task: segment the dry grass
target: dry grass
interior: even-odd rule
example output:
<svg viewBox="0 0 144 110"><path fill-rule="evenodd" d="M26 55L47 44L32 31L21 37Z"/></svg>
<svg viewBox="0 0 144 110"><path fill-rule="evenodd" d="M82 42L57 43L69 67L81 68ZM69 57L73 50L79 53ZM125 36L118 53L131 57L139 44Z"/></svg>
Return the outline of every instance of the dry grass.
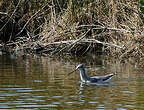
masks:
<svg viewBox="0 0 144 110"><path fill-rule="evenodd" d="M12 43L7 43L8 46L15 45L13 49L19 48L19 50L27 50L31 52L42 53L46 53L50 55L67 53L76 54L82 53L81 55L85 54L91 51L99 52L99 51L107 53L114 56L118 56L121 58L126 57L135 57L139 58L144 56L144 16L139 11L139 5L138 1L132 0L133 1L125 0L126 1L120 0L94 0L90 2L88 1L81 1L79 2L75 0L67 0L67 5L63 8L61 4L56 5L54 0L51 0L49 5L49 3L43 6L33 14L29 14L29 19L25 23L19 32L21 32L25 30L28 25L31 30L27 30L26 35L22 37L18 37L16 41ZM35 21L35 18L39 24L36 28L33 25ZM39 21L39 17L43 17L43 22ZM45 11L46 9L47 13L43 16L41 16ZM57 6L59 6L60 10L61 11L57 11ZM93 40L93 42L88 42L91 41Z"/></svg>

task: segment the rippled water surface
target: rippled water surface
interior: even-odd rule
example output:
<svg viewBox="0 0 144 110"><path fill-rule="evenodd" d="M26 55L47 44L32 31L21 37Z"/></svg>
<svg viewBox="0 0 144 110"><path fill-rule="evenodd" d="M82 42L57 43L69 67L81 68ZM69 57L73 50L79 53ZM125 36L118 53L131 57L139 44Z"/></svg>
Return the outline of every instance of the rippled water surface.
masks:
<svg viewBox="0 0 144 110"><path fill-rule="evenodd" d="M19 57L15 58L7 55L2 55L0 58L0 109L51 109L58 110L56 109L81 110L79 109L86 110L130 110L137 109L141 110L144 109L144 74L143 69L137 67L134 62L124 61L122 62L118 60L113 59L109 59L105 57L101 56L97 57L96 56L92 56L85 58L77 58L69 60L49 58L50 57L26 56L25 58ZM110 84L102 86L96 86L80 84L79 79L80 81L79 72L76 72L69 76L68 77L67 73L73 70L79 63L83 63L85 65L87 74L90 76L99 75L104 75L108 73L114 72L118 72L117 76L112 79Z"/></svg>

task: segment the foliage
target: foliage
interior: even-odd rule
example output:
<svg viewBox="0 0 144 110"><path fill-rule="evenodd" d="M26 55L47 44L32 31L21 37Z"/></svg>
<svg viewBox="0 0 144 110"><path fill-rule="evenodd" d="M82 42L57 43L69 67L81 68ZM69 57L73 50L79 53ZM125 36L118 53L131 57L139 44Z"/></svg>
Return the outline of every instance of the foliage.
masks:
<svg viewBox="0 0 144 110"><path fill-rule="evenodd" d="M140 7L141 12L144 14L144 0L139 0L141 6Z"/></svg>

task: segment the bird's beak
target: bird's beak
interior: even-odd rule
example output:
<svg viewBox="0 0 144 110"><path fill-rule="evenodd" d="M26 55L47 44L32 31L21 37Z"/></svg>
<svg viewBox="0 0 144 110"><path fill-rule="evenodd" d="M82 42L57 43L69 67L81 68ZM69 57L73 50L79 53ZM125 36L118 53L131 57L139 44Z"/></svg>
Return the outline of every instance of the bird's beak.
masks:
<svg viewBox="0 0 144 110"><path fill-rule="evenodd" d="M68 75L69 75L76 71L78 69L73 70L73 71L68 73Z"/></svg>

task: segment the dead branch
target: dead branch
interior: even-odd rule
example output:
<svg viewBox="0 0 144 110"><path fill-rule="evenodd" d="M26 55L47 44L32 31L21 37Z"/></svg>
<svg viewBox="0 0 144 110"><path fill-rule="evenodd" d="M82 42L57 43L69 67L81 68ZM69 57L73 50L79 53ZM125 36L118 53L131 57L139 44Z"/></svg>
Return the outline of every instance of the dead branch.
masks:
<svg viewBox="0 0 144 110"><path fill-rule="evenodd" d="M122 49L124 49L124 47L116 45L117 44L109 43L101 42L101 41L94 39L83 39L79 40L80 39L76 40L72 40L64 41L56 42L48 43L47 47L49 45L64 45L65 44L69 46L69 47L72 46L72 45L77 43L78 44L92 43L102 44L102 45L106 46L110 46ZM66 47L67 47L67 46L66 45ZM65 48L64 47L64 49L65 49Z"/></svg>
<svg viewBox="0 0 144 110"><path fill-rule="evenodd" d="M131 33L131 31L123 29L115 28L108 27L103 25L102 26L100 25L96 25L93 24L89 25L83 25L77 26L77 28L86 27L91 28L96 30L105 29L109 30L118 31L122 32ZM102 23L101 22L101 24L102 24Z"/></svg>
<svg viewBox="0 0 144 110"><path fill-rule="evenodd" d="M90 28L83 36L76 40L75 40L68 45L62 48L58 53L62 51L68 47L73 46L71 48L77 43L85 37L90 30ZM55 53L54 51L52 54Z"/></svg>

